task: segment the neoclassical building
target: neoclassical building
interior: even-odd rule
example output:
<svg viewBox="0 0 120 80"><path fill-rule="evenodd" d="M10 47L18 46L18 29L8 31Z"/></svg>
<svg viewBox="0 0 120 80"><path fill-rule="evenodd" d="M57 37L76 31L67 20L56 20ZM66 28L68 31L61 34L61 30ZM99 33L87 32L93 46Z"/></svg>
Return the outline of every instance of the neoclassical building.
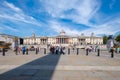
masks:
<svg viewBox="0 0 120 80"><path fill-rule="evenodd" d="M6 43L11 43L12 44L14 40L14 36L9 35L5 34L0 34L0 41L2 41Z"/></svg>
<svg viewBox="0 0 120 80"><path fill-rule="evenodd" d="M86 36L83 34L82 34L79 36L70 36L66 35L65 31L63 29L58 36L54 36L50 37L49 35L49 37L45 36L39 37L35 36L35 33L33 33L31 37L25 37L23 43L24 41L24 45L46 45L50 44L48 45L59 46L57 45L65 46L69 46L72 45L70 46L76 45L81 46L82 45L93 44L91 45L96 44L103 44L103 38L102 37L98 37L93 34L95 33L91 33L91 35L90 36Z"/></svg>
<svg viewBox="0 0 120 80"><path fill-rule="evenodd" d="M14 49L14 47L19 45L20 43L19 37L11 35L5 34L0 34L0 42L3 43L3 42L7 44L10 44L9 48L10 47L12 49ZM1 45L0 44L0 46L1 46Z"/></svg>

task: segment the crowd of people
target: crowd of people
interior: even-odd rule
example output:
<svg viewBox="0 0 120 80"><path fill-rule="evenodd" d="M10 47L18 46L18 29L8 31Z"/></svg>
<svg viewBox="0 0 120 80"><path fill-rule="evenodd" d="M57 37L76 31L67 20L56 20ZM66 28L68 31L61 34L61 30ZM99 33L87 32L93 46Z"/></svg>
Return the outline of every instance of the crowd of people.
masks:
<svg viewBox="0 0 120 80"><path fill-rule="evenodd" d="M51 46L50 48L50 52L53 54L65 54L64 49L65 51L65 47L59 46Z"/></svg>
<svg viewBox="0 0 120 80"><path fill-rule="evenodd" d="M28 55L28 52L31 51L35 51L35 52L37 55L40 49L40 47L35 47L31 46L29 49L28 47L23 45L24 46L18 46L14 48L14 51L17 56L19 52L20 55L21 51L24 56L25 54Z"/></svg>
<svg viewBox="0 0 120 80"><path fill-rule="evenodd" d="M24 46L18 46L14 48L14 51L16 55L20 54L21 52L24 56L25 54L28 55L29 51L35 51L35 54L39 54L37 53L39 52L41 48L39 47L32 46L28 48L29 47L22 45ZM50 48L49 49L51 54L65 54L64 49L65 51L65 47L59 46L50 46ZM45 49L45 48L44 47L44 49Z"/></svg>

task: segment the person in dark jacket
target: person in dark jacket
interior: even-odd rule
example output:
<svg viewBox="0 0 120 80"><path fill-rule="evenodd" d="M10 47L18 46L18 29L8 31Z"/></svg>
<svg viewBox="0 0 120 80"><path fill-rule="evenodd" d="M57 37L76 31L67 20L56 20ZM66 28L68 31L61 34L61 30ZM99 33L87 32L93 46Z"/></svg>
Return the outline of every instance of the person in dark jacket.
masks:
<svg viewBox="0 0 120 80"><path fill-rule="evenodd" d="M23 45L22 50L23 55L24 55L26 50L25 45L24 47Z"/></svg>

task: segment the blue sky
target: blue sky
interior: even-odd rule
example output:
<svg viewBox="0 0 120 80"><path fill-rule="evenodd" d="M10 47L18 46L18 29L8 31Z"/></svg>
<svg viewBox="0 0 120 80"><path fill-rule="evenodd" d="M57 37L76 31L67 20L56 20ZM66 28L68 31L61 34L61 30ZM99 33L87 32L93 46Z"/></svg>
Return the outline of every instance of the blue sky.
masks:
<svg viewBox="0 0 120 80"><path fill-rule="evenodd" d="M104 34L108 35L115 34L120 32L120 0L0 0L0 33L4 33L7 34L21 36L19 37L31 36L32 33L35 32L37 36L53 36L58 35L61 30L64 29L67 34L70 35L81 35L81 33L84 33L85 35L89 35L93 32L94 32L96 36L100 36Z"/></svg>

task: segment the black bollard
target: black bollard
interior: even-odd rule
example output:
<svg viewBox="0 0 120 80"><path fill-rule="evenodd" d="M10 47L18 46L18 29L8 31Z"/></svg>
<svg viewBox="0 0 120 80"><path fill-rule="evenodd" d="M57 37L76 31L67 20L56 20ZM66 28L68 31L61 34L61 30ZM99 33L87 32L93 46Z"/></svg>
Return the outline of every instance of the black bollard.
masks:
<svg viewBox="0 0 120 80"><path fill-rule="evenodd" d="M111 53L111 58L115 57L114 56L114 53Z"/></svg>
<svg viewBox="0 0 120 80"><path fill-rule="evenodd" d="M35 48L36 54L38 54L38 52L37 48Z"/></svg>
<svg viewBox="0 0 120 80"><path fill-rule="evenodd" d="M77 48L77 56L79 53L79 48Z"/></svg>
<svg viewBox="0 0 120 80"><path fill-rule="evenodd" d="M86 52L86 56L88 56L89 49L87 47Z"/></svg>
<svg viewBox="0 0 120 80"><path fill-rule="evenodd" d="M26 55L28 55L28 47L26 50Z"/></svg>
<svg viewBox="0 0 120 80"><path fill-rule="evenodd" d="M46 54L46 48L44 48L44 54Z"/></svg>
<svg viewBox="0 0 120 80"><path fill-rule="evenodd" d="M70 53L70 48L68 48L68 56Z"/></svg>
<svg viewBox="0 0 120 80"><path fill-rule="evenodd" d="M3 54L1 55L5 56L5 49L3 47Z"/></svg>
<svg viewBox="0 0 120 80"><path fill-rule="evenodd" d="M100 56L100 49L97 50L98 54L97 56Z"/></svg>
<svg viewBox="0 0 120 80"><path fill-rule="evenodd" d="M114 51L115 50L111 49L111 58L115 57L114 56Z"/></svg>

